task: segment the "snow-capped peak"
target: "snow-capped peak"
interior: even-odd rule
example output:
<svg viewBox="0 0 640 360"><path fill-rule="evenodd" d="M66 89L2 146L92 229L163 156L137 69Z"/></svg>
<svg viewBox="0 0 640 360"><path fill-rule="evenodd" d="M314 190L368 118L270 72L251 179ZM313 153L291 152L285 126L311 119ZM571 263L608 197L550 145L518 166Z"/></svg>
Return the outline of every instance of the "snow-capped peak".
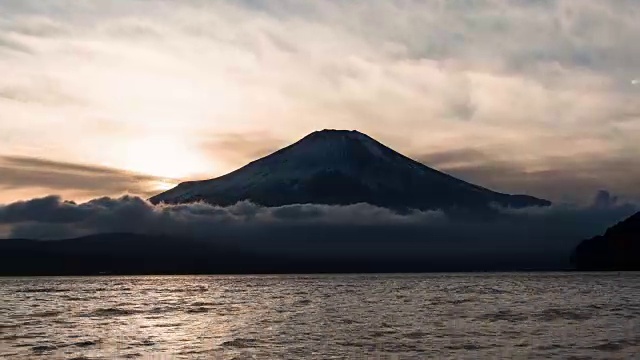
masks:
<svg viewBox="0 0 640 360"><path fill-rule="evenodd" d="M243 200L249 200L266 205L280 205L300 203L345 204L363 202L389 207L418 208L423 209L439 207L486 205L490 202L511 205L509 195L497 193L463 181L423 165L394 151L370 137L357 131L325 129L311 133L295 143L247 165L233 172L215 179L184 183L171 190L153 197L150 201L159 202L178 203L203 200L211 203L224 205ZM547 204L546 201L528 197L519 197L517 203Z"/></svg>

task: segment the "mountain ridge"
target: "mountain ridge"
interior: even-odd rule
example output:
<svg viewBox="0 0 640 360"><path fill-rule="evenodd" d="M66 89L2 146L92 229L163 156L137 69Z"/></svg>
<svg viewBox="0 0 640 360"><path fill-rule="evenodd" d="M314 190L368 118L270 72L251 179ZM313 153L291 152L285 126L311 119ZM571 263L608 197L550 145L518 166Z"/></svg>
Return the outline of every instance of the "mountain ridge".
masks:
<svg viewBox="0 0 640 360"><path fill-rule="evenodd" d="M571 260L578 270L632 270L636 271L640 270L640 211L621 221L607 229L604 233L583 241L576 247Z"/></svg>
<svg viewBox="0 0 640 360"><path fill-rule="evenodd" d="M363 203L394 209L487 209L493 204L506 207L549 206L549 201L526 195L513 195L501 193L461 180L416 161L357 131L325 129L313 132L296 142L262 158L257 159L238 169L220 177L206 180L184 182L174 188L150 198L151 203L167 203L174 204L200 201L223 206L246 200L265 206L274 206L305 203L336 205Z"/></svg>
<svg viewBox="0 0 640 360"><path fill-rule="evenodd" d="M73 238L55 240L11 239L0 239L0 276L76 276L99 275L259 274L367 273L448 272L473 271L502 271L559 270L564 269L562 262L513 254L496 258L483 256L455 255L437 255L415 242L396 239L390 242L373 242L373 246L390 246L409 249L401 254L386 251L381 252L366 246L361 252L344 254L355 245L360 243L358 238L348 237L341 240L329 238L321 245L333 251L319 253L315 251L288 252L293 245L298 251L306 247L305 242L296 245L289 243L286 249L281 247L276 251L267 251L228 242L219 242L208 238L128 233L101 233Z"/></svg>

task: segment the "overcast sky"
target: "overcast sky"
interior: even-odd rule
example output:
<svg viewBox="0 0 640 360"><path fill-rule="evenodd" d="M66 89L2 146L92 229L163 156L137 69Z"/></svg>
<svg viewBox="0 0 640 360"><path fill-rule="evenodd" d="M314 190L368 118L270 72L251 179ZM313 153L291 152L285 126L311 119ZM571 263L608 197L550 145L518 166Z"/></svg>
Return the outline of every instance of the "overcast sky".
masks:
<svg viewBox="0 0 640 360"><path fill-rule="evenodd" d="M428 165L498 191L524 193L559 201L590 201L597 190L606 189L624 198L640 200L640 2L635 0L528 1L524 0L340 1L165 1L1 0L0 11L0 203L55 193L75 200L126 193L148 196L181 180L216 177L298 139L312 131L325 128L357 129Z"/></svg>

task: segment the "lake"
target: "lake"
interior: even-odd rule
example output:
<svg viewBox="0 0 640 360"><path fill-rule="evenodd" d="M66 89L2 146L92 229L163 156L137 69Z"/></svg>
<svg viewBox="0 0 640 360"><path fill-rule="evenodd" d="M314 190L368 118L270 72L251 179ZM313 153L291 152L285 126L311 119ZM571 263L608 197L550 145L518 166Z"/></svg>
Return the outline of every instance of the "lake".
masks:
<svg viewBox="0 0 640 360"><path fill-rule="evenodd" d="M15 359L328 359L374 358L379 359L407 359L440 358L465 359L492 358L621 359L640 358L640 273L463 273L455 274L223 276L173 276L0 278L0 358Z"/></svg>

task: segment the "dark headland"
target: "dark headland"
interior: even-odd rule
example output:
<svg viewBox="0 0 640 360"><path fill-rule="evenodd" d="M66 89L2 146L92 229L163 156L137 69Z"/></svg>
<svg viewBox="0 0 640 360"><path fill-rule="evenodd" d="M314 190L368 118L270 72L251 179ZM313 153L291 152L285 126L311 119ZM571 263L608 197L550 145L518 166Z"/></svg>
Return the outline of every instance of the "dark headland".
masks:
<svg viewBox="0 0 640 360"><path fill-rule="evenodd" d="M599 235L581 242L576 249L572 257L572 260L578 270L594 270L599 271L614 270L621 271L625 270L640 271L640 211L634 215L623 221L609 228L603 235Z"/></svg>

